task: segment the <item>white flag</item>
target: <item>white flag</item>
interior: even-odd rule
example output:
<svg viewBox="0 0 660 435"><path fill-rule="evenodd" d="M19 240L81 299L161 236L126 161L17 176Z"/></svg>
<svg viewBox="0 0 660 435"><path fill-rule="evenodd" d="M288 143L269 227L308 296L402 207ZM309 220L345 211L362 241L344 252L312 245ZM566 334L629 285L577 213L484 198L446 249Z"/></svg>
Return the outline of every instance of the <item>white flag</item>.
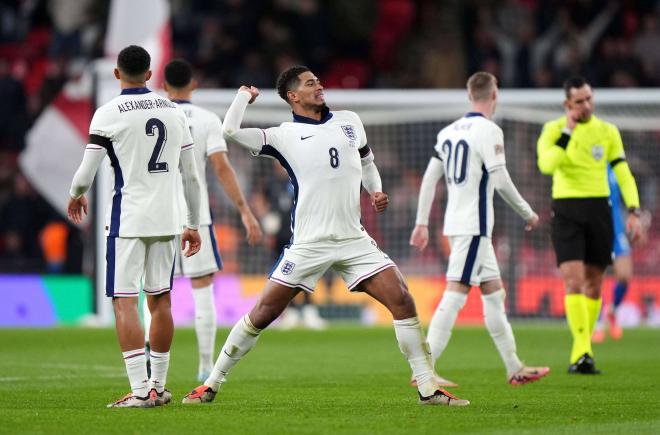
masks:
<svg viewBox="0 0 660 435"><path fill-rule="evenodd" d="M70 81L52 104L46 108L31 128L26 137L26 148L19 157L20 168L37 191L59 212L65 217L71 180L82 158L83 150L88 138L88 128L92 113L92 103L91 68L87 68L80 79ZM116 57L121 49L131 44L143 46L150 54L153 76L148 85L153 88L161 87L163 69L171 54L170 26L169 21L170 12L169 3L165 0L113 0L110 7L110 13L105 45L106 58L116 61ZM117 95L120 87L117 83Z"/></svg>

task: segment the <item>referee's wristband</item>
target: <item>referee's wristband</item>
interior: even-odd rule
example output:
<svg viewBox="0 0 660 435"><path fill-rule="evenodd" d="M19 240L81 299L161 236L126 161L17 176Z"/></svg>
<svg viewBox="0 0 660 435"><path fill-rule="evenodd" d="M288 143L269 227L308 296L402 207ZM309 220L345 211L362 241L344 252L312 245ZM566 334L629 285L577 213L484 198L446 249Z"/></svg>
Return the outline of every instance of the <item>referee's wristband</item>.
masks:
<svg viewBox="0 0 660 435"><path fill-rule="evenodd" d="M566 150L567 147L570 140L572 131L568 129L564 128L566 129L563 129L561 135L555 144L565 150Z"/></svg>
<svg viewBox="0 0 660 435"><path fill-rule="evenodd" d="M641 209L639 208L632 207L628 209L628 213L631 214L636 215L634 216L640 217L641 215Z"/></svg>

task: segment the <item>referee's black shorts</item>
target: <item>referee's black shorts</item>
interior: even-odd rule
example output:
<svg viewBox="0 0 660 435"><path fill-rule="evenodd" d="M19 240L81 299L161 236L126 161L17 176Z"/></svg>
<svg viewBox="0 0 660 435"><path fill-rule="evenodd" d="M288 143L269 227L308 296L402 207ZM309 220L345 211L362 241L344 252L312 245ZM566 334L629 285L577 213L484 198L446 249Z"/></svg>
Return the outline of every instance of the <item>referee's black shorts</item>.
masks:
<svg viewBox="0 0 660 435"><path fill-rule="evenodd" d="M557 259L557 265L567 261L580 260L587 264L606 267L612 263L612 255L614 231L609 198L569 198L571 199L553 199L552 210L551 235Z"/></svg>

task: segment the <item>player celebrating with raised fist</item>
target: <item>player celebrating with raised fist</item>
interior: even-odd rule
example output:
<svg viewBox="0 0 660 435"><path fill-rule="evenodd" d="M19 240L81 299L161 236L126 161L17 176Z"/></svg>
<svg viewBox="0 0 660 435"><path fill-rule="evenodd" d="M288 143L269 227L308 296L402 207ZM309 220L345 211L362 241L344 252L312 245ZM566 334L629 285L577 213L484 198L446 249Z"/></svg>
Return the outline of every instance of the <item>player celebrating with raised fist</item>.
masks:
<svg viewBox="0 0 660 435"><path fill-rule="evenodd" d="M401 350L409 362L418 385L420 404L461 405L470 404L439 388L430 361L430 357L413 300L397 267L379 248L360 223L360 183L370 193L374 209L378 212L385 211L389 198L382 191L381 180L360 118L351 111L330 111L325 103L322 86L318 78L306 67L296 66L283 71L277 82L278 94L292 107L294 120L266 130L253 128L241 129L240 125L246 108L258 95L258 89L251 87L241 87L226 115L223 130L227 139L243 146L256 155L274 158L286 169L294 189L291 223L293 235L290 246L284 248L281 257L276 263L258 302L232 329L217 360L211 376L183 399L184 403L199 403L212 401L231 368L254 346L263 329L278 317L299 291L312 292L319 278L331 267L341 275L351 291L363 291L386 306L393 315L395 333Z"/></svg>
<svg viewBox="0 0 660 435"><path fill-rule="evenodd" d="M457 315L464 305L472 285L477 285L481 288L485 324L506 367L508 383L518 385L538 380L549 372L548 367L526 367L517 356L515 338L505 312L505 293L491 239L494 222L493 198L494 190L525 220L527 231L538 225L538 216L518 192L506 169L503 134L501 128L491 121L496 106L498 93L496 77L486 72L477 72L468 79L467 88L473 111L449 125L439 132L434 152L423 177L415 226L409 243L421 250L429 244L428 221L437 183L444 173L447 186L448 197L443 230L452 247L447 270L447 286L430 324L428 336L433 362L439 358L448 344ZM453 382L441 378L437 380L441 385L452 386Z"/></svg>

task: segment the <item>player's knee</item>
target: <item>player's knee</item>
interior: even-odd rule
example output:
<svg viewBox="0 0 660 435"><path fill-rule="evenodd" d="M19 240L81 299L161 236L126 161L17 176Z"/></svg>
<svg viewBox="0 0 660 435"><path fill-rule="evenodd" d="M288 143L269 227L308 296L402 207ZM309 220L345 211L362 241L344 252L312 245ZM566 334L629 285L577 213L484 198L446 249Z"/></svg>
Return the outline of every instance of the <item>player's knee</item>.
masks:
<svg viewBox="0 0 660 435"><path fill-rule="evenodd" d="M255 306L248 316L255 327L259 329L263 329L270 325L284 310L286 306L282 306L282 304L261 300Z"/></svg>
<svg viewBox="0 0 660 435"><path fill-rule="evenodd" d="M392 313L398 318L414 317L416 314L416 309L413 297L405 286L402 286L396 291L391 299L389 308Z"/></svg>
<svg viewBox="0 0 660 435"><path fill-rule="evenodd" d="M577 294L582 293L585 286L585 282L584 278L576 275L566 276L565 275L564 280L565 289L567 294Z"/></svg>

